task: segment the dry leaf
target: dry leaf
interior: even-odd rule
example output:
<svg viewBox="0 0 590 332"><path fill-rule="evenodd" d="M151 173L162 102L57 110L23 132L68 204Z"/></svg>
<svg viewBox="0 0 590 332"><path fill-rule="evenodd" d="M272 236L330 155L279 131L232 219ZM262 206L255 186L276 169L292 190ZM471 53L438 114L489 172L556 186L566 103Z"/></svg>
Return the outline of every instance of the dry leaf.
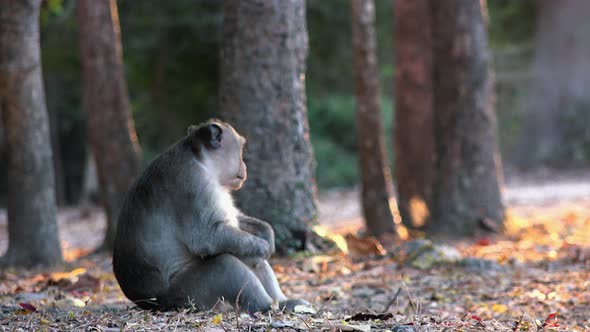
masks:
<svg viewBox="0 0 590 332"><path fill-rule="evenodd" d="M372 237L367 237L361 238L349 232L345 237L347 244L349 255L353 257L380 256L387 254L385 250L381 244L376 238Z"/></svg>
<svg viewBox="0 0 590 332"><path fill-rule="evenodd" d="M222 314L218 314L214 316L212 320L212 323L216 325L220 325L221 324L223 319L223 315Z"/></svg>

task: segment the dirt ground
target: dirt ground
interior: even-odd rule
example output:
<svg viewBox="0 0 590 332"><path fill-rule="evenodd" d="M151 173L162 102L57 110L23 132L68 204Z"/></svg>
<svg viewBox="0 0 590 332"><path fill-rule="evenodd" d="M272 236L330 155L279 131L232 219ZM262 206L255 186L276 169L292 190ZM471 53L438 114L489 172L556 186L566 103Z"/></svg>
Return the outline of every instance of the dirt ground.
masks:
<svg viewBox="0 0 590 332"><path fill-rule="evenodd" d="M164 313L152 313L136 309L122 294L113 276L109 257L101 256L75 260L100 243L104 229L104 214L97 207L74 207L61 209L59 215L60 233L67 263L53 271L4 270L0 275L0 329L10 331L237 331L498 331L590 331L590 242L586 239L590 231L590 174L582 172L564 175L540 174L507 178L505 192L508 215L505 234L439 246L459 257L455 261L438 264L436 259L419 261L410 247L424 245L420 240L392 243L379 250L380 254L371 258L364 256L375 249L373 241L368 244L355 238L330 237L348 245L348 251L299 255L273 260L273 266L287 295L308 299L314 308L299 308L297 313L274 312L266 315L235 314L231 311L196 312L189 310ZM320 192L320 221L330 234L356 231L362 228L357 190ZM6 214L0 211L0 253L7 247Z"/></svg>

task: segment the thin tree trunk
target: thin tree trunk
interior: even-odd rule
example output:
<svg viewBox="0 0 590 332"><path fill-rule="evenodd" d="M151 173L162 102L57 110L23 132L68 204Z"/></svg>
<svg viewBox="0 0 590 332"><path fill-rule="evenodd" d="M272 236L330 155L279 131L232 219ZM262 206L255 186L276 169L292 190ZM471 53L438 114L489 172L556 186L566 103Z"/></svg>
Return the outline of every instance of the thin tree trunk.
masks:
<svg viewBox="0 0 590 332"><path fill-rule="evenodd" d="M80 27L79 36L84 86L84 108L87 115L87 129L92 152L96 159L100 190L101 201L106 211L108 222L106 235L101 249L111 250L115 236L118 213L126 193L139 171L139 148L131 115L126 84L124 76L117 5L115 0L78 0L77 5L77 16Z"/></svg>
<svg viewBox="0 0 590 332"><path fill-rule="evenodd" d="M588 91L590 84L590 10L590 1L582 0L564 0L560 1L544 0L538 2L539 8L532 71L533 75L529 108L525 118L519 153L520 164L527 168L546 164L559 165L590 159L590 136L587 129L590 118L590 95Z"/></svg>
<svg viewBox="0 0 590 332"><path fill-rule="evenodd" d="M3 122L0 120L0 157L2 157L5 150L6 138L5 134L6 132L4 128ZM1 102L0 104L0 119L3 119L2 118L2 111ZM2 164L4 163L4 159L2 158L0 158L0 164Z"/></svg>
<svg viewBox="0 0 590 332"><path fill-rule="evenodd" d="M398 205L403 224L411 228L425 226L430 215L429 207L431 199L434 164L434 128L433 89L433 45L431 25L430 0L394 0L394 52L396 73L395 80L394 136L395 166L395 178L397 190Z"/></svg>
<svg viewBox="0 0 590 332"><path fill-rule="evenodd" d="M98 178L97 171L96 161L92 153L87 153L86 160L84 165L84 169L83 176L81 183L81 202L84 204L95 204L100 203L100 197L99 191L100 191Z"/></svg>
<svg viewBox="0 0 590 332"><path fill-rule="evenodd" d="M226 0L224 4L224 31L222 45L220 107L225 118L237 128L248 140L245 158L249 173L244 188L236 193L237 203L244 212L269 222L274 226L279 251L303 249L310 222L316 218L315 188L313 182L313 158L309 138L305 93L305 61L307 54L307 33L305 19L305 0Z"/></svg>
<svg viewBox="0 0 590 332"><path fill-rule="evenodd" d="M7 193L6 187L7 175L6 177L7 169L6 142L6 131L5 131L2 119L3 119L2 110L2 103L0 97L0 189L0 206L5 206L6 202L5 201Z"/></svg>
<svg viewBox="0 0 590 332"><path fill-rule="evenodd" d="M351 0L352 35L354 54L354 72L356 86L357 108L356 114L358 139L358 154L362 183L361 199L363 207L363 211L368 233L375 236L395 232L394 220L390 205L390 198L392 198L391 178L385 150L379 96L379 85L378 68L376 52L375 21L375 10L373 0Z"/></svg>
<svg viewBox="0 0 590 332"><path fill-rule="evenodd" d="M0 109L2 109L2 120L6 133L7 155L7 178L8 188L7 207L9 247L1 262L6 265L53 265L62 261L62 257L57 228L54 175L48 118L43 87L40 54L39 21L40 0L0 1Z"/></svg>
<svg viewBox="0 0 590 332"><path fill-rule="evenodd" d="M491 98L492 86L489 71L489 59L486 30L481 4L486 2L457 0L431 1L432 8L434 52L435 145L436 157L433 191L432 221L428 230L457 236L473 234L481 223L492 221L500 225L503 220L504 212L500 190L500 159L497 148L496 121Z"/></svg>

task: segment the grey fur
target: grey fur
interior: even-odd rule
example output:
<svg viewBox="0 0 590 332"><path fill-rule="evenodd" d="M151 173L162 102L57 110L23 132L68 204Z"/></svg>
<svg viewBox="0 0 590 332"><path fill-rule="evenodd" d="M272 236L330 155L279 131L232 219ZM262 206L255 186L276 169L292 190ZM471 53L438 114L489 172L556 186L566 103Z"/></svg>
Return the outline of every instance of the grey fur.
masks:
<svg viewBox="0 0 590 332"><path fill-rule="evenodd" d="M274 234L271 226L264 221L238 214L239 228L231 225L224 211L219 210L215 193L216 180L208 175L201 161L204 150L210 148L199 133L200 128L191 127L187 136L153 161L130 189L122 208L119 219L113 259L113 270L124 294L141 308L166 310L194 305L201 309L210 309L221 299L233 305L236 301L242 310L253 312L269 310L274 301L288 307L307 302L286 299L270 266L266 260L274 251Z"/></svg>

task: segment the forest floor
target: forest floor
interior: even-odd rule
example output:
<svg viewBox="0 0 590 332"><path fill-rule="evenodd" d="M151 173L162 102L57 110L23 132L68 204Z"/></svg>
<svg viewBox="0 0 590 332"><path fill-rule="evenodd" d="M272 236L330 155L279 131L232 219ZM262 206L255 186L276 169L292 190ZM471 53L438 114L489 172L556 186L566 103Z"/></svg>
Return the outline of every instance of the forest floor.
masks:
<svg viewBox="0 0 590 332"><path fill-rule="evenodd" d="M274 331L590 331L590 242L586 239L590 233L590 174L556 175L538 174L530 177L508 178L505 194L508 210L506 230L502 235L476 237L473 241L442 243L423 240L391 241L382 248L376 243L352 236L340 237L362 227L356 190L335 191L320 194L320 220L328 236L341 243L343 250L327 253L303 254L271 261L286 295L309 300L314 308L298 307L296 313L275 312L264 315L235 314L231 311L194 312L190 310L160 313L139 310L124 298L112 274L110 256L77 259L99 243L104 230L104 214L95 207L62 208L59 215L60 233L67 263L55 270L3 270L0 275L0 330L12 331ZM0 252L7 246L5 214L0 212ZM377 254L369 259L368 252Z"/></svg>

